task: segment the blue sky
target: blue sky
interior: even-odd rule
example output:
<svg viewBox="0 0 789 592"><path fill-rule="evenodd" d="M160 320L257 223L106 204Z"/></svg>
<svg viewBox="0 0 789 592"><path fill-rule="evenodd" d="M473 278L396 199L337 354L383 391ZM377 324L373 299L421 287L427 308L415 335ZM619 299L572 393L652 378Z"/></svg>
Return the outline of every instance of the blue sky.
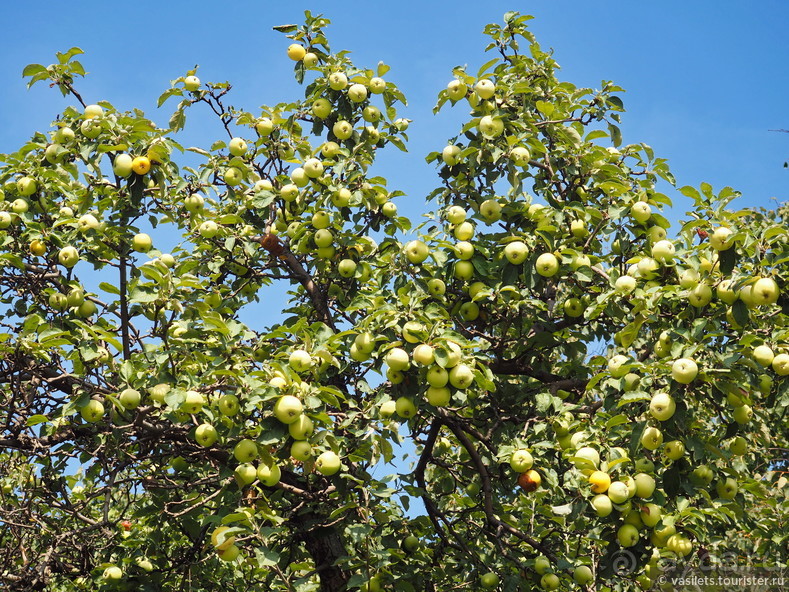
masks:
<svg viewBox="0 0 789 592"><path fill-rule="evenodd" d="M404 115L412 119L410 155L391 155L378 170L390 179L390 188L404 190L409 196L400 202L400 211L416 217L425 210L421 197L435 186L434 171L424 163L423 154L440 148L455 133L462 109L435 117L430 112L454 65L469 64L471 72L485 60L481 30L486 22L501 22L504 11L515 10L536 16L531 26L543 47L552 47L562 70L560 77L579 85L598 87L604 78L625 87L624 142L646 142L669 161L680 185L710 182L716 189L729 184L745 194L737 205L769 206L771 197L786 201L789 172L781 166L789 157L789 135L767 130L789 127L787 59L789 55L789 3L782 0L760 1L758 10L741 1L678 1L602 4L574 1L488 2L363 2L354 0L318 5L305 3L166 1L118 4L84 0L54 12L53 3L16 2L3 9L7 28L0 40L0 153L15 149L35 130L43 130L69 101L42 85L26 91L20 70L30 62L52 63L55 53L76 45L85 50L82 62L90 74L78 87L88 101L107 99L120 108L138 107L163 124L169 113L155 110L155 100L170 81L198 63L202 80L229 81L234 85L232 104L254 111L258 106L296 98L300 92L291 75L292 64L283 55L288 40L271 29L273 25L300 22L305 7L332 19L328 33L334 49L350 49L357 63L372 67L381 59L393 68L386 77L399 85L411 101ZM205 143L220 136L220 129L203 128L188 140Z"/></svg>

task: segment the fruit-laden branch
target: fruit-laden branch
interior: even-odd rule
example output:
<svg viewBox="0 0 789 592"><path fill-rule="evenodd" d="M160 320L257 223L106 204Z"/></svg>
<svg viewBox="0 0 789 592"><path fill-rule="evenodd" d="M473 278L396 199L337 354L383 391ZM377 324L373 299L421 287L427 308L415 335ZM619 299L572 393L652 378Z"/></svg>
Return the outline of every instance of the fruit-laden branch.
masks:
<svg viewBox="0 0 789 592"><path fill-rule="evenodd" d="M507 532L539 551L555 563L556 559L553 553L538 541L514 527L502 521L494 512L490 473L482 458L462 427L450 419L444 412L442 416L447 426L467 452L472 460L481 479L483 495L483 508L488 524L496 528Z"/></svg>
<svg viewBox="0 0 789 592"><path fill-rule="evenodd" d="M437 533L446 546L461 549L469 558L476 559L475 555L453 528L445 516L437 507L427 491L427 485L425 481L425 471L431 458L434 446L441 428L444 423L441 418L436 418L432 424L420 458L414 471L415 480L420 489L424 492L421 497L428 513L429 517L435 528ZM450 541L441 522L446 523L446 529L452 536L455 542Z"/></svg>
<svg viewBox="0 0 789 592"><path fill-rule="evenodd" d="M283 262L307 292L320 319L333 330L337 331L329 309L325 295L319 286L291 251L281 242L277 236L269 233L252 239L260 244L265 250L269 252L274 260Z"/></svg>

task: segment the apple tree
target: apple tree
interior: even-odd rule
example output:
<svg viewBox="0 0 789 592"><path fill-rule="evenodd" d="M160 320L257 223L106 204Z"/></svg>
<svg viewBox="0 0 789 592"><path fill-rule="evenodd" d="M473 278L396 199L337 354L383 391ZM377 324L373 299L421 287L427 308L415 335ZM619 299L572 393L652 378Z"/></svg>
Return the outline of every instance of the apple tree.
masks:
<svg viewBox="0 0 789 592"><path fill-rule="evenodd" d="M205 83L192 70L173 82L158 101L173 110L167 127L79 92L79 48L57 55L57 64L26 66L29 83L48 82L72 103L18 150L0 155L0 303L0 479L0 587L6 590L433 590L628 589L660 587L665 571L713 562L726 554L754 559L762 569L786 566L789 333L789 208L731 210L732 188L680 187L694 205L683 218L670 208L675 189L668 165L646 144L622 144L620 87L605 80L597 91L557 79L557 64L527 29L529 17L508 12L504 24L485 26L491 59L476 73L455 67L435 106L468 114L456 137L437 140L426 160L437 172L435 188L425 188L432 212L419 228L398 213L397 179L377 177L373 165L380 150L406 149L405 98L382 63L371 70L330 49L324 30L329 20L307 13L304 25L279 27L305 97L252 111L229 107L229 83ZM211 120L221 133L210 146L184 147L178 139L186 126ZM267 326L262 310L282 311L282 321Z"/></svg>

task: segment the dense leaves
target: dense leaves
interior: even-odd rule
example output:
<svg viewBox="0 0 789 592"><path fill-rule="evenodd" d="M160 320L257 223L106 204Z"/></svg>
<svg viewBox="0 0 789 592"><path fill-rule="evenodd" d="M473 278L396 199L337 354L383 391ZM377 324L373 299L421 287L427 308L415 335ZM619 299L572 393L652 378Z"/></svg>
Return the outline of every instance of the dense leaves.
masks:
<svg viewBox="0 0 789 592"><path fill-rule="evenodd" d="M119 112L106 100L87 105L72 83L85 72L73 47L52 66L26 66L30 84L48 80L78 101L16 152L0 155L1 402L0 583L8 590L179 589L343 590L568 589L588 579L600 590L664 585L664 574L735 555L764 570L786 566L789 328L787 204L770 211L727 209L735 190L682 187L695 206L674 229L668 222L673 176L647 144L622 145L620 88L610 81L590 90L556 79L557 64L525 28L529 17L508 13L504 24L485 27L494 57L474 75L458 67L435 109L468 109L467 124L426 158L439 173L428 200L436 209L412 237L410 220L397 214L397 185L368 172L380 150L406 148L409 120L398 117L406 99L387 75L389 67L359 68L342 52L332 52L323 31L329 20L306 13L305 25L282 26L305 99L250 112L228 107L229 83L201 83L192 70L161 94L159 105L175 108L165 130L137 111ZM227 136L206 147L184 149L177 132L207 117L217 117ZM283 321L266 328L260 311L284 310Z"/></svg>

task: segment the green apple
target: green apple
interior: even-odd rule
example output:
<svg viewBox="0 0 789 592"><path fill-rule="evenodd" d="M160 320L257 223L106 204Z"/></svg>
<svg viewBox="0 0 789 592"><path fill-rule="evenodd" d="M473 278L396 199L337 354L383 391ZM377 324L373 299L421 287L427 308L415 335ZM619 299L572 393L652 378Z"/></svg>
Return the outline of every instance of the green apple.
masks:
<svg viewBox="0 0 789 592"><path fill-rule="evenodd" d="M461 151L461 147L456 145L448 145L443 149L441 154L443 162L449 166L453 166L459 163L459 155Z"/></svg>
<svg viewBox="0 0 789 592"><path fill-rule="evenodd" d="M634 220L642 224L646 222L651 216L652 211L650 205L643 201L637 201L631 206L630 213Z"/></svg>
<svg viewBox="0 0 789 592"><path fill-rule="evenodd" d="M75 134L72 128L65 126L57 129L53 135L53 139L56 143L63 144L67 144L75 139Z"/></svg>
<svg viewBox="0 0 789 592"><path fill-rule="evenodd" d="M600 463L600 456L597 450L588 446L583 446L585 447L578 448L572 456L575 467L581 470L594 469L598 467ZM578 434L574 434L574 438Z"/></svg>
<svg viewBox="0 0 789 592"><path fill-rule="evenodd" d="M631 547L637 544L640 535L638 529L634 526L630 524L622 524L617 531L617 539L621 547Z"/></svg>
<svg viewBox="0 0 789 592"><path fill-rule="evenodd" d="M267 137L273 132L274 128L274 123L269 117L263 117L256 121L255 128L258 134L262 137Z"/></svg>
<svg viewBox="0 0 789 592"><path fill-rule="evenodd" d="M402 396L397 399L395 403L396 409L397 414L404 419L408 419L416 415L416 407L412 399L406 396Z"/></svg>
<svg viewBox="0 0 789 592"><path fill-rule="evenodd" d="M364 85L359 83L355 83L350 86L347 91L347 95L350 100L355 103L360 103L367 99L368 93L367 89Z"/></svg>
<svg viewBox="0 0 789 592"><path fill-rule="evenodd" d="M101 124L90 120L84 120L80 125L80 131L86 138L91 139L95 139L101 134L102 128Z"/></svg>
<svg viewBox="0 0 789 592"><path fill-rule="evenodd" d="M682 384L690 384L696 377L698 373L698 367L694 360L687 358L681 358L674 361L671 368L671 375L674 380Z"/></svg>
<svg viewBox="0 0 789 592"><path fill-rule="evenodd" d="M379 408L379 416L384 419L387 419L393 416L396 412L396 402L393 400L389 400L382 403Z"/></svg>
<svg viewBox="0 0 789 592"><path fill-rule="evenodd" d="M420 540L416 536L412 535L408 535L401 543L403 550L409 553L413 553L419 549L421 545Z"/></svg>
<svg viewBox="0 0 789 592"><path fill-rule="evenodd" d="M653 503L648 503L641 506L640 513L639 513L641 520L645 526L652 528L656 526L660 520L662 515L661 507Z"/></svg>
<svg viewBox="0 0 789 592"><path fill-rule="evenodd" d="M205 201L203 196L198 194L191 194L186 198L184 200L184 207L188 212L193 213L202 210L204 206Z"/></svg>
<svg viewBox="0 0 789 592"><path fill-rule="evenodd" d="M334 451L325 451L316 458L315 462L315 466L318 471L325 476L330 476L335 474L341 469L341 459Z"/></svg>
<svg viewBox="0 0 789 592"><path fill-rule="evenodd" d="M288 429L290 436L296 440L305 440L313 433L314 429L313 421L307 416L303 414L298 415L296 420L288 424Z"/></svg>
<svg viewBox="0 0 789 592"><path fill-rule="evenodd" d="M738 424L742 425L747 424L750 420L752 416L752 408L746 404L735 408L733 412L733 417Z"/></svg>
<svg viewBox="0 0 789 592"><path fill-rule="evenodd" d="M350 259L343 259L338 263L337 268L339 275L346 278L350 278L354 276L357 268L357 264L354 260Z"/></svg>
<svg viewBox="0 0 789 592"><path fill-rule="evenodd" d="M92 316L97 312L97 306L93 301L87 300L76 307L76 313L79 318L88 318Z"/></svg>
<svg viewBox="0 0 789 592"><path fill-rule="evenodd" d="M541 555L536 557L534 561L534 571L539 575L548 573L552 571L552 566L550 562L547 557Z"/></svg>
<svg viewBox="0 0 789 592"><path fill-rule="evenodd" d="M462 206L453 205L446 210L445 216L447 221L451 224L455 225L463 223L466 220L467 214L466 210Z"/></svg>
<svg viewBox="0 0 789 592"><path fill-rule="evenodd" d="M752 354L753 359L763 367L769 367L772 363L775 356L773 350L768 346L763 344L754 348Z"/></svg>
<svg viewBox="0 0 789 592"><path fill-rule="evenodd" d="M575 297L571 297L566 300L563 305L563 310L565 315L572 318L577 318L583 315L585 310L585 307L583 303L580 299Z"/></svg>
<svg viewBox="0 0 789 592"><path fill-rule="evenodd" d="M776 354L772 360L771 367L776 374L780 376L785 376L789 375L789 353L785 353L781 352L783 353Z"/></svg>
<svg viewBox="0 0 789 592"><path fill-rule="evenodd" d="M105 568L102 574L102 579L106 581L113 582L117 582L123 578L123 572L118 566L112 565Z"/></svg>
<svg viewBox="0 0 789 592"><path fill-rule="evenodd" d="M291 424L297 421L303 412L303 405L300 399L293 395L282 395L277 401L274 406L274 414L277 419L284 424Z"/></svg>
<svg viewBox="0 0 789 592"><path fill-rule="evenodd" d="M480 79L475 85L474 89L476 93L481 99L485 100L490 98L494 96L496 90L496 86L491 80L487 79Z"/></svg>
<svg viewBox="0 0 789 592"><path fill-rule="evenodd" d="M219 398L218 403L219 410L221 414L230 417L234 416L240 411L240 405L238 397L233 394L224 394Z"/></svg>
<svg viewBox="0 0 789 592"><path fill-rule="evenodd" d="M603 494L598 494L592 499L591 504L594 509L596 513L599 517L605 517L611 514L613 507L611 500L607 495Z"/></svg>
<svg viewBox="0 0 789 592"><path fill-rule="evenodd" d="M185 395L185 399L180 408L184 412L190 414L196 414L200 412L205 402L205 397L199 392L192 390L188 390Z"/></svg>
<svg viewBox="0 0 789 592"><path fill-rule="evenodd" d="M456 262L453 268L453 274L455 278L466 281L470 279L474 276L474 268L473 264L469 261L460 260Z"/></svg>
<svg viewBox="0 0 789 592"><path fill-rule="evenodd" d="M427 371L426 376L426 380L431 387L440 388L446 386L449 380L449 374L447 370L437 365L432 365Z"/></svg>
<svg viewBox="0 0 789 592"><path fill-rule="evenodd" d="M673 461L679 460L681 458L685 455L685 448L684 443L678 440L674 440L666 443L663 450L665 457Z"/></svg>
<svg viewBox="0 0 789 592"><path fill-rule="evenodd" d="M342 90L346 88L348 84L348 80L346 75L342 72L334 72L329 75L328 80L329 85L331 89L337 91Z"/></svg>
<svg viewBox="0 0 789 592"><path fill-rule="evenodd" d="M644 473L638 473L633 478L636 488L635 495L640 498L645 499L651 497L655 489L656 485L655 479L651 475Z"/></svg>
<svg viewBox="0 0 789 592"><path fill-rule="evenodd" d="M478 124L478 129L484 137L491 139L498 137L504 132L504 122L499 118L495 118L489 115L485 115L480 120Z"/></svg>
<svg viewBox="0 0 789 592"><path fill-rule="evenodd" d="M238 486L242 488L253 483L257 476L257 472L255 466L248 462L237 465L234 471L234 477Z"/></svg>
<svg viewBox="0 0 789 592"><path fill-rule="evenodd" d="M58 260L60 264L67 268L73 268L80 259L79 253L75 247L71 246L66 246L61 248L58 254Z"/></svg>
<svg viewBox="0 0 789 592"><path fill-rule="evenodd" d="M579 565L574 568L573 574L573 579L576 584L582 587L584 587L594 580L594 576L592 571L590 567L585 565Z"/></svg>
<svg viewBox="0 0 789 592"><path fill-rule="evenodd" d="M559 270L559 262L556 256L552 253L542 253L537 259L535 263L535 269L540 276L547 277L553 277Z"/></svg>
<svg viewBox="0 0 789 592"><path fill-rule="evenodd" d="M198 226L198 231L201 237L206 239L210 239L216 236L219 230L217 223L212 220L206 220Z"/></svg>
<svg viewBox="0 0 789 592"><path fill-rule="evenodd" d="M184 78L184 86L187 91L195 91L199 89L201 82L198 76L190 75Z"/></svg>
<svg viewBox="0 0 789 592"><path fill-rule="evenodd" d="M679 284L681 288L686 289L692 289L699 283L700 279L700 275L698 271L694 269L690 268L682 271L679 276Z"/></svg>
<svg viewBox="0 0 789 592"><path fill-rule="evenodd" d="M691 289L688 294L688 302L693 306L699 308L706 306L711 302L713 294L711 287L704 283L699 283Z"/></svg>
<svg viewBox="0 0 789 592"><path fill-rule="evenodd" d="M480 214L488 223L492 223L501 219L502 205L495 199L487 199L480 204L479 210Z"/></svg>
<svg viewBox="0 0 789 592"><path fill-rule="evenodd" d="M630 358L621 354L617 354L610 358L607 364L608 369L612 377L617 378L622 378L627 374L628 370L627 366L630 364Z"/></svg>
<svg viewBox="0 0 789 592"><path fill-rule="evenodd" d="M666 542L666 548L677 555L686 556L690 554L692 550L692 544L686 536L681 534L674 534L669 536Z"/></svg>
<svg viewBox="0 0 789 592"><path fill-rule="evenodd" d="M131 175L132 171L132 163L133 159L131 155L124 153L116 155L113 161L113 171L116 176L125 178Z"/></svg>
<svg viewBox="0 0 789 592"><path fill-rule="evenodd" d="M426 398L429 404L435 407L443 407L449 405L451 398L451 390L445 386L438 387L430 386L426 392Z"/></svg>
<svg viewBox="0 0 789 592"><path fill-rule="evenodd" d="M746 454L747 450L747 441L741 436L737 436L733 438L729 445L729 450L733 455L740 456Z"/></svg>
<svg viewBox="0 0 789 592"><path fill-rule="evenodd" d="M658 428L650 426L645 429L641 438L641 445L648 450L655 450L663 443L663 437L662 433Z"/></svg>
<svg viewBox="0 0 789 592"><path fill-rule="evenodd" d="M690 476L691 482L698 487L706 487L711 483L714 477L714 473L710 467L706 465L700 465L693 470Z"/></svg>
<svg viewBox="0 0 789 592"><path fill-rule="evenodd" d="M339 120L332 126L332 131L336 138L340 140L344 140L348 139L352 136L353 132L353 126L347 121L343 120Z"/></svg>
<svg viewBox="0 0 789 592"><path fill-rule="evenodd" d="M269 487L272 487L278 484L281 478L281 469L276 463L272 462L271 464L266 463L262 463L257 467L256 476L262 485Z"/></svg>
<svg viewBox="0 0 789 592"><path fill-rule="evenodd" d="M716 292L718 299L725 303L731 305L739 298L739 294L732 289L733 281L729 279L725 279L720 281L716 288Z"/></svg>
<svg viewBox="0 0 789 592"><path fill-rule="evenodd" d="M533 457L529 451L525 449L517 449L512 454L510 460L510 466L515 472L522 473L532 468L533 464Z"/></svg>
<svg viewBox="0 0 789 592"><path fill-rule="evenodd" d="M465 364L458 364L449 370L449 381L451 385L458 389L466 389L474 382L474 375L472 369Z"/></svg>
<svg viewBox="0 0 789 592"><path fill-rule="evenodd" d="M637 284L636 279L628 275L622 275L615 280L614 287L616 291L621 294L628 294L632 292L636 288Z"/></svg>
<svg viewBox="0 0 789 592"><path fill-rule="evenodd" d="M608 488L607 495L614 504L621 504L628 500L630 496L629 493L629 489L627 484L621 481L613 481Z"/></svg>
<svg viewBox="0 0 789 592"><path fill-rule="evenodd" d="M105 410L104 406L99 400L91 399L86 405L80 408L80 416L86 421L90 423L94 423L100 420L104 415Z"/></svg>
<svg viewBox="0 0 789 592"><path fill-rule="evenodd" d="M526 147L520 146L516 146L511 149L510 155L510 159L515 166L524 167L528 165L531 158L530 151Z"/></svg>
<svg viewBox="0 0 789 592"><path fill-rule="evenodd" d="M513 265L520 265L526 260L529 254L528 246L522 241L517 241L509 242L504 248L503 253L506 259Z"/></svg>
<svg viewBox="0 0 789 592"><path fill-rule="evenodd" d="M85 301L84 291L80 288L74 288L69 291L67 298L67 302L69 307L78 307L82 305Z"/></svg>
<svg viewBox="0 0 789 592"><path fill-rule="evenodd" d="M323 163L319 159L315 158L309 158L304 162L303 167L306 174L309 178L314 179L319 177L323 174L324 170Z"/></svg>
<svg viewBox="0 0 789 592"><path fill-rule="evenodd" d="M104 110L101 106L94 104L89 104L84 109L84 117L86 120L95 118L99 117L103 114Z"/></svg>
<svg viewBox="0 0 789 592"><path fill-rule="evenodd" d="M14 200L11 204L11 210L15 213L20 215L28 212L29 208L29 203L25 199L19 198Z"/></svg>
<svg viewBox="0 0 789 592"><path fill-rule="evenodd" d="M709 236L709 240L711 247L717 251L724 251L729 249L733 244L733 236L734 234L732 230L726 227L717 227Z"/></svg>
<svg viewBox="0 0 789 592"><path fill-rule="evenodd" d="M434 348L427 344L422 343L415 347L412 353L412 358L414 362L423 366L429 366L433 364L435 360Z"/></svg>
<svg viewBox="0 0 789 592"><path fill-rule="evenodd" d="M639 276L645 279L654 279L659 266L657 261L651 257L643 257L637 264L638 276Z"/></svg>
<svg viewBox="0 0 789 592"><path fill-rule="evenodd" d="M589 231L584 221L580 219L573 219L570 224L570 229L571 233L575 238L579 239L583 239L589 235Z"/></svg>
<svg viewBox="0 0 789 592"><path fill-rule="evenodd" d="M145 253L149 251L152 247L152 239L148 234L144 233L138 233L133 237L132 244L132 248L136 251L141 253Z"/></svg>
<svg viewBox="0 0 789 592"><path fill-rule="evenodd" d="M419 240L412 240L404 246L403 251L409 261L413 264L420 264L426 260L429 254L428 246L423 242Z"/></svg>
<svg viewBox="0 0 789 592"><path fill-rule="evenodd" d="M463 98L465 98L468 92L468 86L463 82L456 79L449 82L447 86L447 95L449 99L455 102Z"/></svg>
<svg viewBox="0 0 789 592"><path fill-rule="evenodd" d="M415 344L420 342L421 340L420 334L424 333L428 330L422 323L415 321L408 321L403 325L402 336L406 342Z"/></svg>
<svg viewBox="0 0 789 592"><path fill-rule="evenodd" d="M0 211L0 229L6 229L12 225L13 221L13 217L9 212L5 211Z"/></svg>
<svg viewBox="0 0 789 592"><path fill-rule="evenodd" d="M779 289L775 280L771 277L762 277L753 284L751 292L751 298L757 306L762 305L768 305L776 303L779 295Z"/></svg>
<svg viewBox="0 0 789 592"><path fill-rule="evenodd" d="M255 441L248 439L241 439L235 446L233 450L233 455L236 460L241 463L249 463L255 459L258 455L257 445Z"/></svg>
<svg viewBox="0 0 789 592"><path fill-rule="evenodd" d="M478 304L474 302L466 302L461 305L459 309L459 313L462 319L466 321L474 321L479 317L480 313L480 308Z"/></svg>
<svg viewBox="0 0 789 592"><path fill-rule="evenodd" d="M244 175L242 171L237 167L231 166L226 169L223 175L223 179L227 185L232 187L240 184L244 180Z"/></svg>
<svg viewBox="0 0 789 592"><path fill-rule="evenodd" d="M661 240L655 243L654 243L651 249L651 256L656 260L665 263L672 262L675 255L675 246L671 241L665 240Z"/></svg>
<svg viewBox="0 0 789 592"><path fill-rule="evenodd" d="M388 350L384 357L384 360L388 367L395 371L404 371L410 367L410 359L408 354L404 349L397 347Z"/></svg>
<svg viewBox="0 0 789 592"><path fill-rule="evenodd" d="M137 408L141 401L141 394L138 390L130 388L126 388L119 394L118 399L120 403L124 408L129 410Z"/></svg>
<svg viewBox="0 0 789 592"><path fill-rule="evenodd" d="M480 576L480 583L483 589L488 590L492 590L496 588L499 584L500 579L499 579L498 575L492 572L488 572Z"/></svg>
<svg viewBox="0 0 789 592"><path fill-rule="evenodd" d="M463 221L455 226L453 230L453 234L456 239L461 240L467 240L471 239L474 235L475 230L474 226L471 222L467 221Z"/></svg>
<svg viewBox="0 0 789 592"><path fill-rule="evenodd" d="M50 307L57 311L62 311L68 308L68 300L66 295L59 292L54 292L49 296L48 301Z"/></svg>
<svg viewBox="0 0 789 592"><path fill-rule="evenodd" d="M541 577L540 584L543 589L548 591L557 590L559 587L561 582L559 578L556 574L552 573L546 573Z"/></svg>
<svg viewBox="0 0 789 592"><path fill-rule="evenodd" d="M290 353L288 360L289 365L296 373L303 373L307 371L312 367L313 363L312 357L306 350L300 349L296 349Z"/></svg>
<svg viewBox="0 0 789 592"><path fill-rule="evenodd" d="M649 409L652 416L659 421L666 421L674 415L676 408L676 404L673 398L668 393L661 392L654 394L650 401Z"/></svg>
<svg viewBox="0 0 789 592"><path fill-rule="evenodd" d="M211 447L217 440L218 436L216 428L211 423L203 423L195 428L195 439L197 443L204 447Z"/></svg>

